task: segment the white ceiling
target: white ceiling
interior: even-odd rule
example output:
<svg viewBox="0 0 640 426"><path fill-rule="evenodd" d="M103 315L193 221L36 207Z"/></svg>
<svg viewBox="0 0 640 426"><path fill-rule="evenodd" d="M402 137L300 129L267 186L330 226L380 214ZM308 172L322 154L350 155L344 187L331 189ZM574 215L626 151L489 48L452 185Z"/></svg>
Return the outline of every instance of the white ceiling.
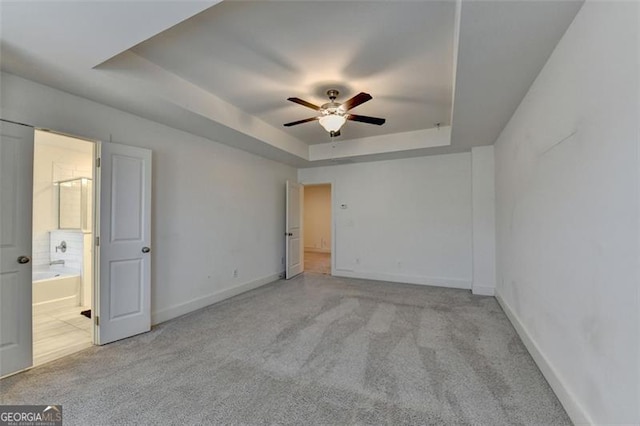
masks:
<svg viewBox="0 0 640 426"><path fill-rule="evenodd" d="M299 167L332 164L333 152L341 152L339 161L367 161L466 151L475 146L493 143L528 89L580 7L583 1L410 1L330 2L322 1L290 1L234 2L200 1L70 2L62 1L0 2L1 69L204 137ZM285 129L281 123L312 116L314 111L285 101L291 95L321 104L323 91L331 86L343 90L345 98L364 90L375 97L353 111L358 114L387 117L383 127L351 122L344 127L339 150L327 144L326 134L316 122ZM446 125L451 119L452 126L435 133L431 128L438 120Z"/></svg>
<svg viewBox="0 0 640 426"><path fill-rule="evenodd" d="M58 61L88 68L95 66L138 43L219 2L221 0L197 1L115 1L93 0L69 1L12 1L0 0L1 22L1 36L4 47L14 47L24 53L39 56L46 52L46 56L56 57Z"/></svg>

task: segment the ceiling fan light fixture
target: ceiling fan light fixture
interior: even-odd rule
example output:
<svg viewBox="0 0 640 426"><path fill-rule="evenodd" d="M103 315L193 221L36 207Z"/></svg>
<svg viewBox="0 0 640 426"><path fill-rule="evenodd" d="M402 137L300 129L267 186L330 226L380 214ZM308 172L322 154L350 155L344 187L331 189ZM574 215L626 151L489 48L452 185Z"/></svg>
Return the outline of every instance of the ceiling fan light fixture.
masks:
<svg viewBox="0 0 640 426"><path fill-rule="evenodd" d="M334 114L327 114L319 118L319 122L322 127L328 132L337 132L342 126L346 122L346 118L342 115Z"/></svg>
<svg viewBox="0 0 640 426"><path fill-rule="evenodd" d="M318 112L319 116L312 117L283 124L285 127L289 127L317 120L326 131L330 133L332 137L340 135L339 129L344 125L347 120L377 125L379 126L385 123L385 119L383 118L351 114L350 110L372 99L371 95L365 92L361 92L343 103L336 102L335 100L339 93L336 89L332 89L326 92L331 101L320 106L311 103L296 97L287 98L287 100L314 110Z"/></svg>

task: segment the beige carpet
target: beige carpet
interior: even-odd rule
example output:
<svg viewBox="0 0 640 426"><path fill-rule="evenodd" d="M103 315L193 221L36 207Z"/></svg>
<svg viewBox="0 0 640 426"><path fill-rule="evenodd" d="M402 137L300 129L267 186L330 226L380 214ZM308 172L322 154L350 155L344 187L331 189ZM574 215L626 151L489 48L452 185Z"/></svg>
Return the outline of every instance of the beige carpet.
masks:
<svg viewBox="0 0 640 426"><path fill-rule="evenodd" d="M102 347L95 347L0 381L0 404L63 404L64 425L199 424L278 424L307 425L387 424L394 425L442 424L505 425L569 425L570 421L494 298L472 296L469 291L345 279L310 273L288 281L279 281L153 328L151 332Z"/></svg>

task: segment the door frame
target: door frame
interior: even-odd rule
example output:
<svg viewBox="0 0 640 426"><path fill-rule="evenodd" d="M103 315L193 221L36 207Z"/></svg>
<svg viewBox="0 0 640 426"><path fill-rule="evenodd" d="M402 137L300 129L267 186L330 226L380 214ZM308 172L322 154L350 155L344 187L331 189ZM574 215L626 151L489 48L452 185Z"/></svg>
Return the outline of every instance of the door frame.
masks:
<svg viewBox="0 0 640 426"><path fill-rule="evenodd" d="M336 185L334 180L326 181L302 180L299 183L305 186L329 185L331 190L331 237L332 241L331 246L331 276L336 276L336 243L337 239L336 224L336 202L335 189ZM304 220L302 223L302 232L304 236ZM304 215L304 203L303 205L303 217Z"/></svg>
<svg viewBox="0 0 640 426"><path fill-rule="evenodd" d="M99 163L101 155L101 141L85 137L46 128L30 126L34 128L34 132L41 131L50 133L92 143L94 147L93 152L93 165L92 169L93 189L93 215L92 220L93 238L91 243L93 247L93 255L91 260L92 270L92 306L90 307L92 311L92 344L96 346L98 341L99 328L96 323L97 310L99 306L100 272L99 252L100 248L97 242L100 236L100 208L101 174L99 171L100 166Z"/></svg>
<svg viewBox="0 0 640 426"><path fill-rule="evenodd" d="M93 275L92 304L92 327L93 331L92 336L94 345L98 345L99 339L99 327L96 320L99 316L100 296L100 246L97 242L101 239L100 233L101 189L102 188L100 163L102 154L102 141L94 141L95 145L94 154L94 165L93 169L94 177L94 182L93 231L94 231L92 244L93 248L92 271Z"/></svg>
<svg viewBox="0 0 640 426"><path fill-rule="evenodd" d="M285 262L284 279L288 280L304 273L304 185L299 182L287 180L285 184L285 245ZM296 273L291 275L291 267L290 262L292 254L291 249L291 237L296 236L292 232L291 222L292 192L297 193L297 201L294 211L297 210L298 221L297 232L299 241L297 250L299 259L298 266L295 270L301 269Z"/></svg>

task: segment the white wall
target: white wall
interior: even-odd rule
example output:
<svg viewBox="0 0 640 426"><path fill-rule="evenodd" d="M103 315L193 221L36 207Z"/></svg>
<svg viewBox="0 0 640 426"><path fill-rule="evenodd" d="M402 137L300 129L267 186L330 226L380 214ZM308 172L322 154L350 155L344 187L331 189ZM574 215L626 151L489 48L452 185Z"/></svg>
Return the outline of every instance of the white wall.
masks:
<svg viewBox="0 0 640 426"><path fill-rule="evenodd" d="M498 295L527 346L574 421L601 424L636 424L640 421L639 370L639 276L638 272L639 198L638 148L639 88L638 47L639 7L637 2L606 2L586 1L495 145L496 162Z"/></svg>
<svg viewBox="0 0 640 426"><path fill-rule="evenodd" d="M284 243L284 184L287 179L296 180L296 169L215 142L164 126L109 107L7 74L2 72L0 80L1 102L0 117L87 138L153 149L152 250L152 321L157 322L174 317L256 285L275 279L283 269ZM233 279L233 271L238 268L238 277Z"/></svg>
<svg viewBox="0 0 640 426"><path fill-rule="evenodd" d="M299 181L304 184L332 182L334 194L333 214L336 226L333 257L337 275L421 284L441 285L471 289L472 269L471 157L469 153L302 169L299 170Z"/></svg>
<svg viewBox="0 0 640 426"><path fill-rule="evenodd" d="M81 275L82 282L81 305L87 307L92 307L93 283L93 255L94 251L93 244L93 233L84 232L83 235L83 239L82 243L83 247L82 276Z"/></svg>
<svg viewBox="0 0 640 426"><path fill-rule="evenodd" d="M495 288L495 189L494 146L484 146L472 148L472 200L473 222L473 294L494 296Z"/></svg>
<svg viewBox="0 0 640 426"><path fill-rule="evenodd" d="M331 222L331 185L311 185L304 187L304 246L306 251L311 251L329 253L331 252L332 239L331 236L332 231Z"/></svg>

